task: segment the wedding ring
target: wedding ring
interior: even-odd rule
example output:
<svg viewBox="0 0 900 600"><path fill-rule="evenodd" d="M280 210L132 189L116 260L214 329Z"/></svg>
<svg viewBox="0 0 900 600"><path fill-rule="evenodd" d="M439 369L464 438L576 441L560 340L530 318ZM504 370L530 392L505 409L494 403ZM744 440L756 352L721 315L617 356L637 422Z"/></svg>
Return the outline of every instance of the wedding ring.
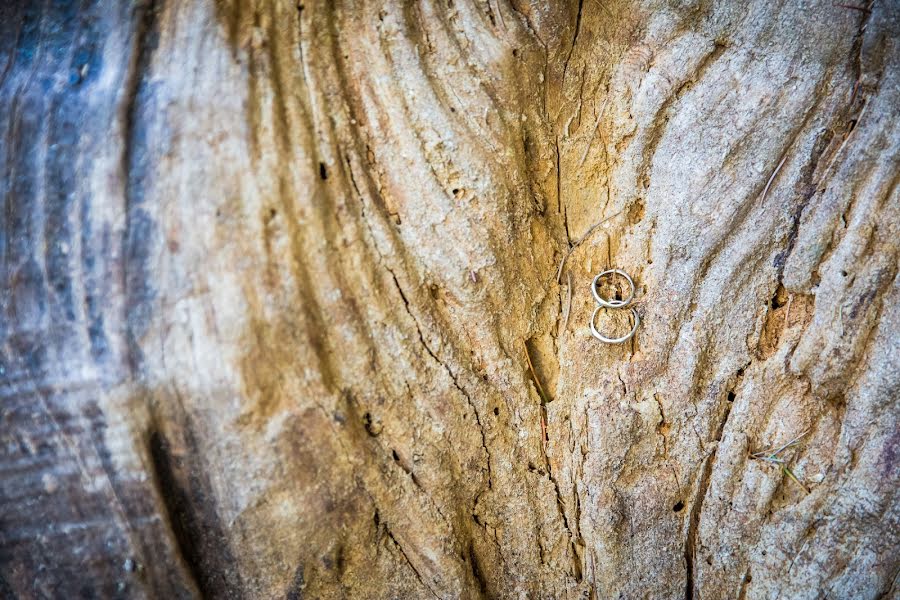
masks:
<svg viewBox="0 0 900 600"><path fill-rule="evenodd" d="M637 311L632 307L630 310L634 318L634 324L631 330L624 336L617 338L609 338L603 335L597 330L595 322L597 314L604 306L599 306L595 309L591 318L590 325L591 332L594 337L602 342L609 344L620 344L632 338L637 330L640 321ZM617 305L616 308L621 307Z"/></svg>
<svg viewBox="0 0 900 600"><path fill-rule="evenodd" d="M613 268L600 273L592 280L591 289L594 299L600 306L608 308L623 308L630 304L634 297L635 293L635 284L629 275L622 270L617 268ZM597 285L600 279L607 275L611 276L616 274L620 275L627 280L630 286L630 292L628 296L625 300L609 299L603 298L599 293L597 289Z"/></svg>

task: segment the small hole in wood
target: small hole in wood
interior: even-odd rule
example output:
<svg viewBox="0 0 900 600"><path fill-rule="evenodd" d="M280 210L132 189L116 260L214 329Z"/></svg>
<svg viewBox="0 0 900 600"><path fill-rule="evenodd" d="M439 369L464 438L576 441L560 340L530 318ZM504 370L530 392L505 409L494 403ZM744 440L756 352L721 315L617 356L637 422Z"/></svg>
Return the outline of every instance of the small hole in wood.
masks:
<svg viewBox="0 0 900 600"><path fill-rule="evenodd" d="M324 180L328 180L328 175L326 165L320 161L319 166L319 173L320 179Z"/></svg>
<svg viewBox="0 0 900 600"><path fill-rule="evenodd" d="M679 500L673 507L673 512L679 512L684 509L684 505L683 501Z"/></svg>

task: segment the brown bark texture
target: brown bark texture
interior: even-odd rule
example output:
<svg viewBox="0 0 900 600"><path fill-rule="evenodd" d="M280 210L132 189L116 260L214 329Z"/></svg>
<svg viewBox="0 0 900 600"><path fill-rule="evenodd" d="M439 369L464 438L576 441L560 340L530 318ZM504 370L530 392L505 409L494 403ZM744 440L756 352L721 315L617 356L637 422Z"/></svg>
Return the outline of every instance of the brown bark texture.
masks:
<svg viewBox="0 0 900 600"><path fill-rule="evenodd" d="M897 278L900 213L900 8L896 1L704 0L345 0L148 0L141 2L0 2L0 596L15 598L422 598L745 599L898 598L900 557L900 285ZM613 265L635 278L640 329L629 343L605 346L590 335L592 276ZM628 328L624 311L607 311L597 319L608 332Z"/></svg>

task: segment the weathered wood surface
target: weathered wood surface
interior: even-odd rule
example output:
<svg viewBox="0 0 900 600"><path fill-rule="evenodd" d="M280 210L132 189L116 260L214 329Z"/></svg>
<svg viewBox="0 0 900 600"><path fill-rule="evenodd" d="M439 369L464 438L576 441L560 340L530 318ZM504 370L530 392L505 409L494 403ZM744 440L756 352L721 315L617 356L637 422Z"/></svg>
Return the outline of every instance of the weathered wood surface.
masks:
<svg viewBox="0 0 900 600"><path fill-rule="evenodd" d="M900 287L897 282L900 11L896 3L766 2L546 2L519 0L389 2L155 1L140 3L4 2L0 12L0 595L24 598L122 597L309 598L897 598L900 549L898 394L900 390ZM638 282L641 329L632 344L602 347L588 333L590 277L608 263L626 269ZM806 433L779 456L796 477L750 454ZM526 346L545 395L543 401L527 364Z"/></svg>

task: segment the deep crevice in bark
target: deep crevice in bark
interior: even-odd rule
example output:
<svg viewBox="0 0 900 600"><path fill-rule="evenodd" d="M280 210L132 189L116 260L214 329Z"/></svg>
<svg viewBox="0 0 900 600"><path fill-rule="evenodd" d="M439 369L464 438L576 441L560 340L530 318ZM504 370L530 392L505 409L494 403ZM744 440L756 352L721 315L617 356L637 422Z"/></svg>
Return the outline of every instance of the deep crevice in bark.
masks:
<svg viewBox="0 0 900 600"><path fill-rule="evenodd" d="M137 16L132 49L133 55L125 83L123 107L123 131L122 172L124 180L123 210L125 227L122 235L121 264L124 310L123 321L126 325L127 363L132 374L138 373L143 359L138 339L142 336L147 325L153 293L149 286L152 279L148 273L149 245L154 233L152 223L142 207L145 189L148 185L148 159L146 152L148 129L147 116L142 111L150 93L147 82L152 59L159 42L158 16L164 7L164 0L149 0L134 9Z"/></svg>
<svg viewBox="0 0 900 600"><path fill-rule="evenodd" d="M168 522L179 552L193 582L203 597L225 597L237 599L243 597L241 584L234 568L234 558L226 541L227 537L215 512L215 507L207 491L208 483L200 480L203 472L188 456L181 456L173 451L171 443L164 434L154 428L148 435L148 451L154 482L165 509ZM186 452L195 453L193 435L185 429Z"/></svg>
<svg viewBox="0 0 900 600"><path fill-rule="evenodd" d="M692 600L696 597L695 565L697 549L697 538L703 503L707 493L718 450L736 398L734 394L735 388L739 386L743 375L750 363L748 362L745 366L741 367L736 374L734 382L730 385L725 395L724 413L720 420L715 433L715 446L705 460L698 484L698 488L690 509L687 536L685 546L686 580L685 595L686 600Z"/></svg>
<svg viewBox="0 0 900 600"><path fill-rule="evenodd" d="M179 554L183 559L193 582L205 597L210 591L207 585L197 540L199 523L192 511L190 502L185 491L177 480L167 440L158 431L152 431L148 437L148 449L156 484L167 513L169 524L178 546Z"/></svg>
<svg viewBox="0 0 900 600"><path fill-rule="evenodd" d="M475 550L471 542L468 548L468 560L473 577L478 586L479 591L482 598L490 598L489 591L490 587L481 567Z"/></svg>

